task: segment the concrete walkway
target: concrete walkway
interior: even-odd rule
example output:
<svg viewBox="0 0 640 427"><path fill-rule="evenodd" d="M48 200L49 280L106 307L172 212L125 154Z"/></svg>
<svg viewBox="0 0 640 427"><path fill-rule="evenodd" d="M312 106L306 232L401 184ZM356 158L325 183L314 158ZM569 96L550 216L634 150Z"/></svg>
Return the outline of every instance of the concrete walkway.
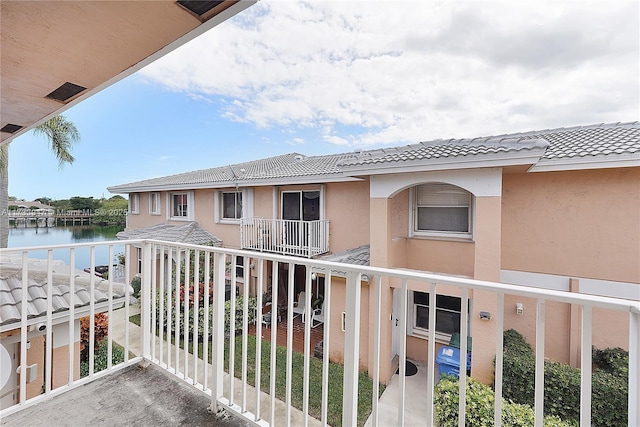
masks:
<svg viewBox="0 0 640 427"><path fill-rule="evenodd" d="M408 427L413 426L426 426L426 413L427 365L422 363L412 361L418 369L415 375L405 377L405 400L404 425ZM398 412L400 392L400 378L398 374L394 374L391 380L379 400L379 415L378 422L380 426L389 426L398 425ZM371 416L364 425L371 426Z"/></svg>
<svg viewBox="0 0 640 427"><path fill-rule="evenodd" d="M111 317L113 340L124 347L126 341L125 328L127 322L129 325L129 351L136 355L141 355L141 328L134 324L127 321L124 308L114 311ZM197 384L204 384L205 362L201 359L194 359L193 354L189 353L188 358L188 375L183 375L185 350L179 348L178 378L194 378L194 366L197 362ZM261 409L260 418L268 422L270 418L270 396L261 391L260 396L260 405ZM255 414L256 402L256 388L246 385L246 410ZM275 425L283 425L285 422L286 404L275 398ZM242 403L242 382L234 377L234 404ZM291 425L303 425L302 411L291 407ZM230 376L225 373L224 378L224 395L228 400L229 392ZM171 367L175 368L175 345L170 345L169 353L171 358ZM309 416L309 426L320 426L321 422ZM167 344L165 341L163 351L163 363L167 362ZM130 316L140 312L138 307L130 306ZM159 339L156 339L155 357L159 360ZM207 373L210 377L213 368L211 364L207 364ZM236 367L237 372L241 367Z"/></svg>

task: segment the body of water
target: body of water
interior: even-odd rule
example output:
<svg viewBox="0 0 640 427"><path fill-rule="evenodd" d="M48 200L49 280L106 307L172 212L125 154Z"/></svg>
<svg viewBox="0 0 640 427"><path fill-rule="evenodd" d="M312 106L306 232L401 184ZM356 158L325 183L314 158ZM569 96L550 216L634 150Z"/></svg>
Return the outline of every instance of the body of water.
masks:
<svg viewBox="0 0 640 427"><path fill-rule="evenodd" d="M8 248L13 248L67 244L113 241L117 240L116 234L123 229L121 227L85 225L87 226L64 226L48 227L10 228L8 243ZM80 269L88 268L90 264L90 248L76 248L75 255L75 268ZM95 265L107 265L111 262L116 263L115 259L109 260L109 253L108 246L98 246L95 251ZM53 253L54 260L63 260L66 264L70 264L70 249L56 249ZM47 259L47 250L29 252L29 258ZM120 244L114 246L114 255L124 252L124 245Z"/></svg>

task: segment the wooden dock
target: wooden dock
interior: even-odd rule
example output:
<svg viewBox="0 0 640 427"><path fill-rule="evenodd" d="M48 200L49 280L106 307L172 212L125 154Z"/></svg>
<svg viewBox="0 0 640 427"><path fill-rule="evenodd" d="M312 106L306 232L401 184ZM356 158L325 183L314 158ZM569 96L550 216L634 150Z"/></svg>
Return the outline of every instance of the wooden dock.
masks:
<svg viewBox="0 0 640 427"><path fill-rule="evenodd" d="M87 210L68 210L64 211L42 210L14 210L8 212L9 223L15 227L21 226L28 227L49 227L57 225L87 225L92 223L95 214Z"/></svg>

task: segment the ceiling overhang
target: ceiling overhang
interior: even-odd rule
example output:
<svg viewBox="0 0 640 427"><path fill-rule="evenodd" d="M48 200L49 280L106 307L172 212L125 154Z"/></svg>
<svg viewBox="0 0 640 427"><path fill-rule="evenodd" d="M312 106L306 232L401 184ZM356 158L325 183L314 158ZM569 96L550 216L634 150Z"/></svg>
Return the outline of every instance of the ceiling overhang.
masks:
<svg viewBox="0 0 640 427"><path fill-rule="evenodd" d="M124 78L254 4L258 0L224 1L182 1L166 0L144 1L2 1L0 5L1 30L0 123L0 144L9 141L103 89Z"/></svg>

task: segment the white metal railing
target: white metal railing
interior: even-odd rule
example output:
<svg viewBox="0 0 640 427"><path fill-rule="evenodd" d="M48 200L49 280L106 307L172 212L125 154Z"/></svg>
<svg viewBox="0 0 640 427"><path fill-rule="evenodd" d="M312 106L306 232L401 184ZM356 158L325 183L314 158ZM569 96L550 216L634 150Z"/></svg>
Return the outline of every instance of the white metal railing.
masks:
<svg viewBox="0 0 640 427"><path fill-rule="evenodd" d="M318 384L310 384L311 322L304 323L304 351L302 367L293 364L293 309L296 265L305 267L305 280L299 284L305 291L305 311L311 313L314 276L324 275L324 314L323 337L325 344L336 341L331 323L337 321L332 295L336 286L343 286L338 295L344 294L344 344L341 425L358 425L359 374L361 349L367 349L372 362L369 373L373 382L371 425L380 425L380 415L389 405L378 405L378 385L386 375L381 366L390 356L389 349L383 346L383 337L389 333L388 300L393 289L399 289L401 330L406 331L408 293L412 290L428 292L432 302L442 287L459 289L464 308L473 291L495 294L497 310L494 316L497 331L494 343L476 341L473 345L494 346L496 355L495 380L495 426L501 423L502 351L505 295L534 298L537 302L536 329L535 424L542 425L544 395L543 382L545 306L551 302L574 304L582 309L582 339L581 425L591 425L591 313L594 308L629 313L629 383L628 426L640 424L639 392L640 380L640 302L518 286L410 271L340 264L265 253L154 241L129 241L126 247L126 276L131 277L131 266L137 266L136 248L142 248L140 341L130 342L132 326L128 321L115 323L118 314L128 320L131 308L126 301L122 309L115 310L122 299L113 298L115 283L107 281L108 303L92 303L87 307L70 307L63 318L72 319L106 310L111 320L108 336L109 353L116 342L124 346L125 360L99 373L90 370L87 378L78 379L74 372L73 346L69 346L69 381L58 389L51 386L51 349L47 345L46 384L44 395L26 399L26 339L33 334L28 328L43 318L28 318L26 314L27 289L22 287L22 313L19 324L21 346L19 404L0 412L0 417L47 397L141 360L147 359L210 395L212 409L225 408L258 425L307 425L310 421L310 392ZM265 333L260 319L250 326L249 291L254 292L257 306L261 308L263 295L269 288L269 281L280 283L279 276L284 274L287 293L286 333L284 395L277 395L276 345L267 353L260 338L254 341L255 358L250 356L248 328L254 328L256 338ZM435 329L431 328L429 335L427 375L422 403L427 415L422 419L426 425L435 425L434 413L435 359ZM404 425L408 399L405 390L406 335L401 333L399 343L399 392L395 401L397 424ZM323 345L319 422L328 425L329 397L336 392L329 389L329 345ZM0 250L3 269L11 253L17 254L23 284L35 276L28 255L31 249ZM360 340L362 310L368 310L372 346ZM108 245L113 258L113 242L69 246L72 272L74 268L74 252L86 247L93 252L98 245ZM237 304L235 291L229 293L229 312L225 314L225 289L242 283L252 284L241 288L242 303ZM60 313L53 313L49 290L46 339L51 340L51 326L58 322ZM244 263L242 282L228 271L241 255ZM466 364L467 340L460 339L460 367ZM45 271L48 279L53 275L52 248L49 248ZM468 314L462 309L460 322L461 334L465 336ZM462 397L459 404L459 425L464 425L465 401ZM270 342L275 343L280 332L278 328L270 328ZM297 395L292 383L302 378L302 395ZM464 396L467 378L461 375L459 392ZM69 275L71 293L79 284L74 275ZM69 338L75 335L76 322L68 322ZM272 287L271 301L278 301L279 288ZM436 310L429 310L430 324L436 324ZM88 278L89 289L96 289L98 279ZM368 304L363 304L362 291L368 291ZM240 352L240 364L235 363L236 351ZM239 342L238 351L233 344L232 337ZM294 401L302 401L298 409L294 408ZM263 369L262 360L272 361ZM361 285L365 274L369 285ZM90 267L96 267L93 255ZM129 358L129 350L138 355ZM285 411L275 410L280 404Z"/></svg>
<svg viewBox="0 0 640 427"><path fill-rule="evenodd" d="M128 356L139 345L130 341L128 316L129 318L131 286L115 281L129 275L131 268L130 246L125 246L126 259L125 266L114 266L115 250L122 247L123 242L105 242L70 245L8 249L0 249L0 278L3 282L0 292L5 292L2 299L3 309L0 321L0 342L6 350L16 344L19 357L13 366L0 366L3 371L3 377L14 371L17 375L9 375L9 381L2 387L0 419L21 409L140 361L141 356L133 357ZM109 320L106 337L99 343L107 348L107 367L99 373L96 369L96 328L88 328L88 361L81 361L78 348L72 343L77 343L81 328L81 318L87 318L92 326L101 313L106 314ZM107 280L95 275L97 249L107 253L109 267ZM70 343L67 351L57 351L55 361L53 355L55 341ZM44 351L44 360L33 361L29 351ZM121 347L122 358L112 364L116 344ZM40 363L44 364L41 376L31 375ZM77 259L89 259L89 265L77 265ZM27 384L34 380L40 382L28 392ZM67 262L54 259L63 252ZM121 268L125 272L118 277L118 272ZM86 266L90 272L82 271ZM86 369L80 369L86 363Z"/></svg>
<svg viewBox="0 0 640 427"><path fill-rule="evenodd" d="M241 235L241 248L266 252L310 258L325 253L329 252L329 220L320 220L310 221L254 218L243 218L240 223Z"/></svg>

